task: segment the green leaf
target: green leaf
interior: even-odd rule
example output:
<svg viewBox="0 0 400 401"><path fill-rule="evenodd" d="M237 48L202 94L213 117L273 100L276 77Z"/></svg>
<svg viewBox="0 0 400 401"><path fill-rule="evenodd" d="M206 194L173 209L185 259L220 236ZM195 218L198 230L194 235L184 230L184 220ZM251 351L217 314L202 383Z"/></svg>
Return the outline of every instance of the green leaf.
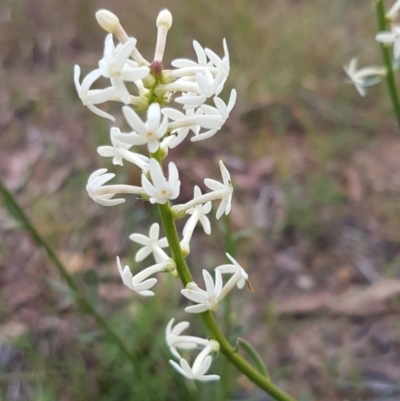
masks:
<svg viewBox="0 0 400 401"><path fill-rule="evenodd" d="M237 340L236 344L238 351L240 347L246 352L246 353L252 361L256 369L263 375L269 379L270 379L270 377L267 369L262 359L253 346L246 340L242 338L238 337Z"/></svg>

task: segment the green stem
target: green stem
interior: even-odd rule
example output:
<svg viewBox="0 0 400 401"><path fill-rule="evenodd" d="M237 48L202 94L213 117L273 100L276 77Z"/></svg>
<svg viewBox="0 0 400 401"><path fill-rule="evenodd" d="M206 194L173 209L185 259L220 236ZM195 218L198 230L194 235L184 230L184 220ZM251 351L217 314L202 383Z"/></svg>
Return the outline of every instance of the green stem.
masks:
<svg viewBox="0 0 400 401"><path fill-rule="evenodd" d="M3 197L5 205L9 208L14 217L20 222L31 235L36 243L44 249L48 257L53 264L72 292L78 305L82 311L86 312L93 316L98 324L115 344L123 351L123 355L127 357L135 368L136 373L140 378L141 372L141 366L134 355L118 335L110 326L105 319L96 309L87 298L86 298L81 294L77 285L55 253L36 229L28 217L20 206L12 193L8 191L0 180L0 192Z"/></svg>
<svg viewBox="0 0 400 401"><path fill-rule="evenodd" d="M215 339L220 345L220 352L240 371L250 379L250 380L279 401L294 401L296 400L286 393L259 372L234 350L232 346L220 330L215 320L213 315L209 310L200 314L204 324L211 338ZM194 281L192 275L181 250L180 243L174 219L173 219L169 202L159 206L159 209L162 222L172 256L176 264L177 271L184 286ZM159 151L150 155L161 163L161 158L160 149Z"/></svg>
<svg viewBox="0 0 400 401"><path fill-rule="evenodd" d="M387 71L386 78L389 93L399 128L400 130L400 103L398 95L392 62L391 48L380 42L381 55ZM385 16L386 13L384 5L383 0L375 0L378 28L380 32L388 30L388 21Z"/></svg>
<svg viewBox="0 0 400 401"><path fill-rule="evenodd" d="M232 385L231 384L230 366L230 362L226 357L223 361L222 368L223 375L221 377L221 388L220 397L221 401L227 400L230 394ZM223 331L226 337L230 338L231 333L232 329L231 314L231 294L229 294L224 298L223 311ZM225 246L226 252L228 252L231 256L236 257L236 241L232 238L230 216L224 216L224 222Z"/></svg>

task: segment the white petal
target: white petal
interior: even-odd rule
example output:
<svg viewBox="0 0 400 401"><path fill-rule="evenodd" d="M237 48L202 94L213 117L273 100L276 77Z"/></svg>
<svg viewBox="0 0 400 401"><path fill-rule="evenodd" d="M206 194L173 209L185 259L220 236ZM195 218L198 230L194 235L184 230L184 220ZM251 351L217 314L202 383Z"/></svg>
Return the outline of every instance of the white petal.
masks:
<svg viewBox="0 0 400 401"><path fill-rule="evenodd" d="M118 70L122 70L122 68L124 64L134 49L136 45L136 39L134 38L129 38L122 46L117 49L115 56L115 65Z"/></svg>
<svg viewBox="0 0 400 401"><path fill-rule="evenodd" d="M209 272L205 270L203 270L203 276L206 288L207 293L210 297L211 296L214 294L215 290L214 283L212 278Z"/></svg>
<svg viewBox="0 0 400 401"><path fill-rule="evenodd" d="M139 292L147 290L151 288L157 283L157 279L155 278L150 278L138 284L135 284L134 286L134 290L137 292Z"/></svg>
<svg viewBox="0 0 400 401"><path fill-rule="evenodd" d="M126 70L123 70L121 74L123 80L125 81L134 82L142 79L149 74L150 70L148 67L137 67L139 68L134 68Z"/></svg>
<svg viewBox="0 0 400 401"><path fill-rule="evenodd" d="M88 92L91 86L101 75L101 71L98 69L91 71L83 80L82 85L82 92L84 93Z"/></svg>
<svg viewBox="0 0 400 401"><path fill-rule="evenodd" d="M175 369L182 375L185 377L190 378L192 377L188 377L186 371L182 369L180 365L174 361L173 360L169 360L169 362L174 368Z"/></svg>
<svg viewBox="0 0 400 401"><path fill-rule="evenodd" d="M130 240L131 240L145 246L149 244L150 241L148 237L142 234L136 233L129 235Z"/></svg>
<svg viewBox="0 0 400 401"><path fill-rule="evenodd" d="M123 80L118 78L111 78L111 82L115 89L117 94L120 98L123 103L128 104L130 103L130 95L127 89Z"/></svg>
<svg viewBox="0 0 400 401"><path fill-rule="evenodd" d="M117 120L111 115L101 110L92 104L90 103L88 104L87 105L88 109L90 110L95 114L99 116L110 120L114 122Z"/></svg>
<svg viewBox="0 0 400 401"><path fill-rule="evenodd" d="M122 107L122 111L124 115L126 120L132 129L137 132L140 136L145 136L146 134L146 128L141 119L134 110L127 106Z"/></svg>
<svg viewBox="0 0 400 401"><path fill-rule="evenodd" d="M147 130L150 132L156 132L159 127L161 118L160 105L157 103L152 103L149 107L147 113Z"/></svg>
<svg viewBox="0 0 400 401"><path fill-rule="evenodd" d="M393 32L383 31L385 32L380 32L376 35L376 39L378 42L385 43L393 43L395 39L395 34L391 33Z"/></svg>
<svg viewBox="0 0 400 401"><path fill-rule="evenodd" d="M207 293L205 291L201 290L202 292L190 290L191 289L182 289L181 292L185 297L194 302L201 303L207 303L209 298Z"/></svg>
<svg viewBox="0 0 400 401"><path fill-rule="evenodd" d="M203 362L196 373L195 373L197 378L204 375L209 369L211 365L212 361L212 358L209 354L204 360Z"/></svg>
<svg viewBox="0 0 400 401"><path fill-rule="evenodd" d="M160 165L156 160L152 158L149 163L150 172L152 180L154 187L158 189L159 188L165 186L166 182L166 180L163 174L162 169Z"/></svg>
<svg viewBox="0 0 400 401"><path fill-rule="evenodd" d="M152 248L149 246L147 246L140 249L139 250L136 254L135 257L135 261L139 262L142 261L152 253Z"/></svg>
<svg viewBox="0 0 400 401"><path fill-rule="evenodd" d="M195 305L189 306L185 308L185 312L190 313L202 313L209 309L209 308L208 304L199 304Z"/></svg>
<svg viewBox="0 0 400 401"><path fill-rule="evenodd" d="M225 189L225 186L221 183L213 179L206 178L204 181L205 185L210 189L213 191L216 191Z"/></svg>

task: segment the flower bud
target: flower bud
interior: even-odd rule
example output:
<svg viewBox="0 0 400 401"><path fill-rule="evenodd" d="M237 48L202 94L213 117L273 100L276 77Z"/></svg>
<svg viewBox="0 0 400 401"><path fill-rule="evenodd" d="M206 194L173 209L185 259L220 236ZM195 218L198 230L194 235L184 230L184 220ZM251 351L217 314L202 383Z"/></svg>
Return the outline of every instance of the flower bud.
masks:
<svg viewBox="0 0 400 401"><path fill-rule="evenodd" d="M214 352L219 352L220 348L220 346L219 342L213 339L210 339L209 342L209 346L213 353Z"/></svg>
<svg viewBox="0 0 400 401"><path fill-rule="evenodd" d="M165 261L164 266L164 271L168 272L172 272L176 270L176 264L174 260L175 259L170 258L169 259Z"/></svg>
<svg viewBox="0 0 400 401"><path fill-rule="evenodd" d="M118 29L120 27L120 23L118 17L110 11L102 9L103 10L99 10L96 14L96 17L97 21L102 28L106 31L110 33L115 33Z"/></svg>
<svg viewBox="0 0 400 401"><path fill-rule="evenodd" d="M190 245L188 244L184 244L182 245L181 246L181 250L183 257L187 258L186 257L190 254Z"/></svg>
<svg viewBox="0 0 400 401"><path fill-rule="evenodd" d="M176 205L171 208L172 217L176 220L179 220L185 217L186 213L186 209L181 205Z"/></svg>
<svg viewBox="0 0 400 401"><path fill-rule="evenodd" d="M156 83L156 79L150 74L147 75L147 76L142 79L143 84L146 89L152 89L154 87Z"/></svg>
<svg viewBox="0 0 400 401"><path fill-rule="evenodd" d="M167 30L171 28L173 20L172 15L169 10L165 9L161 11L160 12L157 18L156 23L157 28L160 28L161 26L166 28Z"/></svg>

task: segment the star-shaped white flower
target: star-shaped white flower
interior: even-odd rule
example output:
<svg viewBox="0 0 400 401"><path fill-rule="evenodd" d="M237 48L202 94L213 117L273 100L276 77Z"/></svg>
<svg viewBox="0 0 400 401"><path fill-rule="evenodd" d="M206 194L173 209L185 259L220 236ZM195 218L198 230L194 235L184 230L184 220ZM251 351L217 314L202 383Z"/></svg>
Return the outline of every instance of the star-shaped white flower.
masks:
<svg viewBox="0 0 400 401"><path fill-rule="evenodd" d="M194 362L191 368L189 364L184 358L179 358L179 364L172 360L169 361L172 366L181 374L185 377L192 380L207 381L219 380L220 377L217 375L206 375L206 374L210 367L212 362L212 356L209 354L212 352L218 352L220 346L218 342L214 340L209 340L207 345L198 355L194 361Z"/></svg>
<svg viewBox="0 0 400 401"><path fill-rule="evenodd" d="M180 183L178 170L174 162L170 162L168 166L169 174L169 179L167 182L160 165L154 158L150 158L149 170L152 181L152 184L144 174L142 174L142 185L144 190L150 197L150 202L153 203L165 204L169 200L175 199L179 196L180 188Z"/></svg>
<svg viewBox="0 0 400 401"><path fill-rule="evenodd" d="M394 58L396 59L400 58L400 25L393 24L391 28L391 31L387 31L379 32L376 36L376 40L381 43L389 43L393 44L393 50Z"/></svg>
<svg viewBox="0 0 400 401"><path fill-rule="evenodd" d="M147 67L140 67L137 63L132 60L128 60L136 45L136 38L129 38L124 44L120 44L115 48L113 40L113 35L110 34L106 36L103 59L99 60L99 67L103 76L110 79L112 85L115 89L116 94L120 97L121 101L126 104L130 103L131 99L130 95L125 85L125 81L134 82L143 78L149 73L150 69Z"/></svg>
<svg viewBox="0 0 400 401"><path fill-rule="evenodd" d="M248 275L244 269L240 265L230 254L226 253L227 258L233 263L231 264L227 264L221 265L215 268L223 274L234 274L231 278L225 285L223 288L222 293L228 293L233 287L236 283L237 288L241 289L244 287L245 283L249 281L248 279Z"/></svg>
<svg viewBox="0 0 400 401"><path fill-rule="evenodd" d="M373 85L380 82L380 77L386 74L385 68L381 67L365 67L357 70L357 65L358 59L354 58L350 61L349 65L344 67L345 71L354 85L358 92L361 96L365 96L367 91L366 92L366 87Z"/></svg>
<svg viewBox="0 0 400 401"><path fill-rule="evenodd" d="M125 185L114 185L104 186L104 184L116 176L114 173L107 173L108 170L106 168L97 170L90 175L86 189L89 195L95 202L100 204L104 206L114 206L125 202L125 199L120 198L116 199L112 199L115 195L121 193L142 195L144 190L140 187Z"/></svg>
<svg viewBox="0 0 400 401"><path fill-rule="evenodd" d="M228 215L231 209L231 203L233 191L233 188L229 172L224 165L222 161L219 161L220 170L222 175L223 183L221 183L215 180L206 178L204 182L207 187L213 191L217 192L221 191L225 191L225 195L222 200L219 206L216 214L216 218L219 219L223 214Z"/></svg>
<svg viewBox="0 0 400 401"><path fill-rule="evenodd" d="M148 166L149 158L143 155L129 151L132 145L118 139L119 135L123 137L119 128L113 127L112 126L110 134L111 140L113 146L102 146L98 148L98 155L105 157L111 157L114 159L112 161L114 165L119 165L123 166L123 159L138 166L144 171L148 171Z"/></svg>
<svg viewBox="0 0 400 401"><path fill-rule="evenodd" d="M147 144L149 152L153 153L157 151L160 145L159 141L166 133L168 126L168 119L165 115L161 121L161 113L159 103L154 103L149 106L147 113L147 121L143 122L137 114L132 108L125 106L123 108L123 113L128 123L133 130L133 132L129 134L125 134L117 135L117 138L132 145L142 145Z"/></svg>
<svg viewBox="0 0 400 401"><path fill-rule="evenodd" d="M218 97L214 97L214 103L216 107L211 107L213 106L202 104L201 109L205 115L213 115L221 117L221 127L227 120L231 111L235 105L236 99L237 94L235 89L232 89L227 106L222 99ZM209 130L209 131L196 135L190 139L194 142L206 139L212 137L219 130Z"/></svg>
<svg viewBox="0 0 400 401"><path fill-rule="evenodd" d="M92 173L89 178L88 183L86 188L89 195L95 202L100 204L104 206L112 206L120 204L125 202L125 199L112 199L117 193L111 193L100 195L98 194L98 190L107 182L116 176L114 173L107 173L108 170L104 168L105 169L100 169Z"/></svg>
<svg viewBox="0 0 400 401"><path fill-rule="evenodd" d="M119 272L121 276L123 282L127 287L141 295L146 296L154 296L154 291L149 291L157 282L157 278L147 278L156 273L165 271L165 263L161 263L153 265L147 268L133 276L128 265L126 265L123 269L118 256L117 258L117 263Z"/></svg>
<svg viewBox="0 0 400 401"><path fill-rule="evenodd" d="M181 336L182 332L186 330L190 326L189 322L184 321L177 324L173 326L175 320L176 319L172 318L167 325L165 334L166 342L172 354L178 359L182 358L177 349L191 350L195 349L199 346L202 345L206 346L208 344L208 340L197 337L191 336Z"/></svg>
<svg viewBox="0 0 400 401"><path fill-rule="evenodd" d="M229 173L222 161L219 161L220 168L223 180L223 184L215 180L206 178L204 181L205 185L213 191L199 196L184 204L172 206L172 211L174 218L179 219L183 217L189 209L190 209L207 202L222 199L221 203L216 214L216 218L219 219L225 211L226 216L230 212L233 189Z"/></svg>
<svg viewBox="0 0 400 401"><path fill-rule="evenodd" d="M221 293L222 289L222 276L220 271L216 269L215 274L216 278L215 280L215 284L209 272L203 269L203 276L206 288L206 290L201 289L196 285L192 285L195 283L189 283L186 288L181 290L182 295L183 295L190 300L197 303L197 304L185 308L185 311L189 313L200 313L204 312L208 310L214 311L218 309L219 303L219 297Z"/></svg>
<svg viewBox="0 0 400 401"><path fill-rule="evenodd" d="M156 263L160 263L166 261L170 257L161 249L167 247L168 247L168 242L166 237L159 239L159 235L160 227L158 223L153 223L150 229L148 237L142 234L137 233L131 234L129 238L133 241L144 246L136 253L135 259L138 263L143 260L153 252Z"/></svg>
<svg viewBox="0 0 400 401"><path fill-rule="evenodd" d="M228 60L224 58L221 64L218 68L218 72L215 77L212 74L207 68L203 73L198 73L196 76L196 81L203 95L209 98L215 95L217 96L222 90L225 82L229 74L229 64Z"/></svg>
<svg viewBox="0 0 400 401"><path fill-rule="evenodd" d="M92 85L101 75L100 69L97 69L91 72L83 79L82 83L80 83L80 78L81 70L79 66L75 64L74 69L74 81L77 92L79 97L84 105L95 114L108 119L115 122L115 118L111 115L103 111L94 105L104 103L112 99L115 94L115 90L112 86L104 89L96 89L92 90L90 89Z"/></svg>

